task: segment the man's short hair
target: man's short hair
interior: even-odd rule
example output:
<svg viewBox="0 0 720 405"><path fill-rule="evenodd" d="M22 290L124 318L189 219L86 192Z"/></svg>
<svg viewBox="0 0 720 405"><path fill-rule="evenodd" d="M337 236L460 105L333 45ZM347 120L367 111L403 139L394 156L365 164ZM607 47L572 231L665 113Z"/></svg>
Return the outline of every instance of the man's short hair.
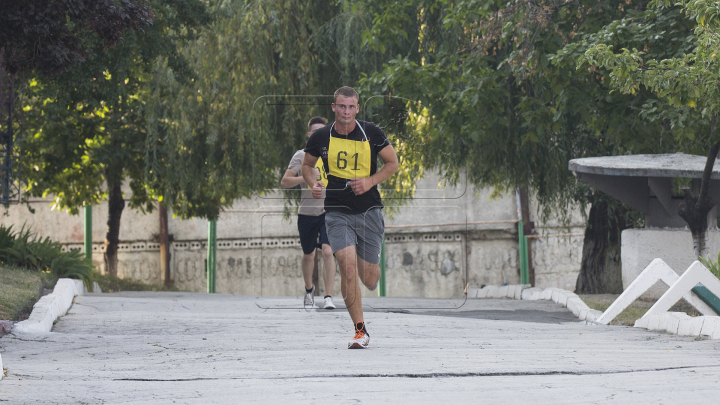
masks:
<svg viewBox="0 0 720 405"><path fill-rule="evenodd" d="M328 122L326 118L318 116L315 116L310 119L308 123L308 131L310 131L312 126L316 124L328 125L327 124Z"/></svg>
<svg viewBox="0 0 720 405"><path fill-rule="evenodd" d="M336 102L338 97L341 96L348 98L354 97L355 99L359 101L359 96L357 92L357 91L352 88L347 86L343 86L335 91L333 103L335 103Z"/></svg>

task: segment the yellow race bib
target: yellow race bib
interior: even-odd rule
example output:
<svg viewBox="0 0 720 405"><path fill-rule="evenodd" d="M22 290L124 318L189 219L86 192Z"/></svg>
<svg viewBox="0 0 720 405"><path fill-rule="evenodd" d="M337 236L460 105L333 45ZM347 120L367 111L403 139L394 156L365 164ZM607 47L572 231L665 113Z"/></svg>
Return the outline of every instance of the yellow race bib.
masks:
<svg viewBox="0 0 720 405"><path fill-rule="evenodd" d="M324 188L326 187L328 183L327 176L322 159L318 159L315 166L316 168L320 173L320 179L318 180L322 181L323 187ZM312 187L308 185L308 189L311 189Z"/></svg>
<svg viewBox="0 0 720 405"><path fill-rule="evenodd" d="M329 170L329 174L343 179L365 178L370 176L371 164L371 151L369 141L357 141L332 137L330 137L328 156Z"/></svg>

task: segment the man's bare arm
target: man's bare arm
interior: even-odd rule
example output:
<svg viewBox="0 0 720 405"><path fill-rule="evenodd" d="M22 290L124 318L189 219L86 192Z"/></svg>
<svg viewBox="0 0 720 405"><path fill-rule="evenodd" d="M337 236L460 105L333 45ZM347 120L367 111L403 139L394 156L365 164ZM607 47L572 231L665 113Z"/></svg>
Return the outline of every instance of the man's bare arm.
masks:
<svg viewBox="0 0 720 405"><path fill-rule="evenodd" d="M302 176L298 176L298 172L292 169L288 169L281 180L280 184L282 188L291 188L306 182Z"/></svg>
<svg viewBox="0 0 720 405"><path fill-rule="evenodd" d="M302 175L307 185L311 185L312 193L313 197L318 199L322 197L322 189L323 183L319 181L315 178L315 166L319 157L315 157L306 152L301 169Z"/></svg>

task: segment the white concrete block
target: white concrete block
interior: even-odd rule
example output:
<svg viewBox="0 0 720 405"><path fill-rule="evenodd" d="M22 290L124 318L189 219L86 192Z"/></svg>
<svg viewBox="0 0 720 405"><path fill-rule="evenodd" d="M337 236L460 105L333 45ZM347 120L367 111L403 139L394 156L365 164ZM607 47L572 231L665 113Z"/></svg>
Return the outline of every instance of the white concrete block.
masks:
<svg viewBox="0 0 720 405"><path fill-rule="evenodd" d="M564 290L559 289L555 289L555 290L552 295L552 301L559 304L563 306L567 305L568 296L568 292Z"/></svg>
<svg viewBox="0 0 720 405"><path fill-rule="evenodd" d="M705 336L709 336L712 339L720 339L720 317L714 316L706 316L703 323L700 334Z"/></svg>
<svg viewBox="0 0 720 405"><path fill-rule="evenodd" d="M560 291L558 290L553 290L552 295L551 293L550 298L552 301L553 302L557 304L558 301L560 301ZM567 297L565 297L565 301L567 301Z"/></svg>
<svg viewBox="0 0 720 405"><path fill-rule="evenodd" d="M496 298L506 298L508 294L509 289L509 285L506 285L498 287L496 294Z"/></svg>
<svg viewBox="0 0 720 405"><path fill-rule="evenodd" d="M593 309L589 309L586 316L586 320L592 322L597 322L597 320L602 314L602 312Z"/></svg>
<svg viewBox="0 0 720 405"><path fill-rule="evenodd" d="M655 331L659 330L660 320L661 316L663 315L654 315L649 317L647 328L648 330Z"/></svg>
<svg viewBox="0 0 720 405"><path fill-rule="evenodd" d="M634 327L639 328L646 328L648 327L649 319L651 318L647 317L649 318L641 318L636 320L634 324Z"/></svg>
<svg viewBox="0 0 720 405"><path fill-rule="evenodd" d="M13 329L19 332L35 333L50 332L54 322L58 317L64 315L70 307L76 294L77 285L73 279L62 278L58 280L52 294L41 297L33 307L33 310L27 319L16 324Z"/></svg>
<svg viewBox="0 0 720 405"><path fill-rule="evenodd" d="M520 284L516 290L515 294L513 298L517 300L521 300L522 298L522 294L524 290L531 288L531 285L529 284Z"/></svg>
<svg viewBox="0 0 720 405"><path fill-rule="evenodd" d="M521 299L524 300L536 300L540 299L540 296L543 290L543 289L538 287L535 287L531 288L527 288L522 290L521 295Z"/></svg>
<svg viewBox="0 0 720 405"><path fill-rule="evenodd" d="M474 287L470 287L469 289L468 287L467 298L478 298L478 292L482 289Z"/></svg>
<svg viewBox="0 0 720 405"><path fill-rule="evenodd" d="M482 288L477 292L477 298L487 298L488 294L490 289L488 288L491 286L486 286Z"/></svg>
<svg viewBox="0 0 720 405"><path fill-rule="evenodd" d="M577 315L580 320L586 320L589 310L589 308L584 308L580 309L580 310L578 315Z"/></svg>
<svg viewBox="0 0 720 405"><path fill-rule="evenodd" d="M547 300L552 300L552 296L554 292L555 289L553 288L547 288L541 293L540 298L540 299Z"/></svg>
<svg viewBox="0 0 720 405"><path fill-rule="evenodd" d="M572 297L567 300L567 304L566 305L567 309L571 312L576 316L579 317L581 309L586 309L588 308L586 304L578 297L576 296L577 297Z"/></svg>
<svg viewBox="0 0 720 405"><path fill-rule="evenodd" d="M514 297L517 295L519 296L522 292L522 286L519 284L512 284L508 290L508 298L516 299L520 299Z"/></svg>
<svg viewBox="0 0 720 405"><path fill-rule="evenodd" d="M485 287L487 288L487 293L486 298L496 298L497 296L497 294L498 286L493 285Z"/></svg>
<svg viewBox="0 0 720 405"><path fill-rule="evenodd" d="M669 312L662 315L660 319L659 326L659 330L664 331L668 333L677 334L678 329L680 321L684 319L690 318L690 316L683 312Z"/></svg>
<svg viewBox="0 0 720 405"><path fill-rule="evenodd" d="M701 331L706 317L701 316L699 317L690 317L687 319L680 320L677 334L684 336L700 336Z"/></svg>

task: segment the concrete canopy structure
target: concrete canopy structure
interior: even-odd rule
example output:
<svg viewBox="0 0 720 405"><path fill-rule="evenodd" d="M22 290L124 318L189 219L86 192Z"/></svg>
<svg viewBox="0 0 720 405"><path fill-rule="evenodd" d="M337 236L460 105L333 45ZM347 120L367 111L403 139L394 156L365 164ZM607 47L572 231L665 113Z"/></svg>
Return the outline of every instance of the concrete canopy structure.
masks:
<svg viewBox="0 0 720 405"><path fill-rule="evenodd" d="M676 153L653 155L630 155L574 159L569 162L569 168L578 179L598 189L645 214L645 229L626 229L621 234L621 256L623 285L626 289L655 258L662 258L673 269L687 269L697 258L694 253L691 234L686 223L679 215L678 210L684 198L673 196L672 178L691 178L693 193L698 194L707 157ZM717 230L717 204L708 214L708 245L712 257L720 246L720 234ZM720 201L720 166L716 161L711 178L709 195L716 203ZM656 285L643 295L648 298L659 298L668 287Z"/></svg>
<svg viewBox="0 0 720 405"><path fill-rule="evenodd" d="M672 195L672 178L692 178L693 191L699 194L700 182L707 158L703 156L676 153L674 154L644 155L630 155L574 159L569 162L569 168L578 179L598 189L645 214L646 218L646 228L685 228L688 224L678 215L678 208L683 199ZM715 202L720 202L720 166L716 163L713 170L709 195ZM716 223L717 211L715 207L708 215L709 224L713 229Z"/></svg>

